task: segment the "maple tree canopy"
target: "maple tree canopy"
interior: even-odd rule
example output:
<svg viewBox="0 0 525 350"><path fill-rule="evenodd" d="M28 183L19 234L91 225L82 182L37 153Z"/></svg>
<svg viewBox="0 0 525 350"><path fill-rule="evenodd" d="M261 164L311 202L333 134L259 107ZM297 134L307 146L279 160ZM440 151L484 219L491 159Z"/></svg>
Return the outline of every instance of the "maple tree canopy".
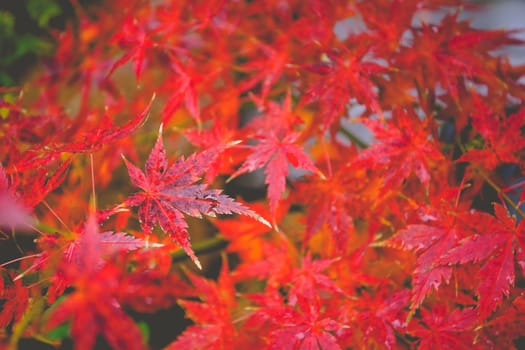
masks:
<svg viewBox="0 0 525 350"><path fill-rule="evenodd" d="M508 46L524 47L521 30L485 30L471 25L478 7L461 0L167 0L163 1L115 0L86 6L83 1L68 1L73 18L45 36L55 47L18 86L0 86L0 346L9 349L235 349L322 350L357 349L522 349L525 342L525 136L525 65L513 64L503 52ZM14 28L6 11L0 10L0 36ZM39 17L43 26L61 11L55 10ZM57 1L27 1L32 10Z"/></svg>

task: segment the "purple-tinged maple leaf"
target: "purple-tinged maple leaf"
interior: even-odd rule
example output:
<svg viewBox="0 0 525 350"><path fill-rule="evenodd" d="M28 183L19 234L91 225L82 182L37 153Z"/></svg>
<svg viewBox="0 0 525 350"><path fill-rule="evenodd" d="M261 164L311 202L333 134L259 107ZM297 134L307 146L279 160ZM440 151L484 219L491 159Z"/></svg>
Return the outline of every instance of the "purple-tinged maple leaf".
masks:
<svg viewBox="0 0 525 350"><path fill-rule="evenodd" d="M109 231L93 234L87 225L81 236L76 240L68 245L64 251L64 255L67 260L72 262L79 263L81 258L78 252L86 252L94 240L96 242L96 246L93 250L97 250L97 258L93 262L93 266L99 266L103 261L104 257L118 251L127 250L128 251L146 247L148 243L142 239L134 237L122 232L115 232ZM150 244L150 246L158 247L162 245L158 243Z"/></svg>
<svg viewBox="0 0 525 350"><path fill-rule="evenodd" d="M302 313L291 309L288 315L284 317L276 330L270 333L268 350L280 350L284 349L291 350L319 350L323 349L336 350L342 349L338 342L337 335L333 335L344 326L334 319L325 311L321 304L320 299L318 298L301 305Z"/></svg>
<svg viewBox="0 0 525 350"><path fill-rule="evenodd" d="M145 234L150 234L156 223L180 245L200 269L200 263L190 246L187 224L183 215L187 215L199 218L203 215L214 216L218 214L244 214L269 225L266 221L258 215L216 189L207 189L207 185L197 183L213 161L218 150L213 148L192 155L185 159L181 157L173 164L169 166L162 140L162 126L160 127L157 141L146 162L144 172L124 159L133 185L142 189L142 191L129 196L125 203L129 207L139 206L139 219Z"/></svg>

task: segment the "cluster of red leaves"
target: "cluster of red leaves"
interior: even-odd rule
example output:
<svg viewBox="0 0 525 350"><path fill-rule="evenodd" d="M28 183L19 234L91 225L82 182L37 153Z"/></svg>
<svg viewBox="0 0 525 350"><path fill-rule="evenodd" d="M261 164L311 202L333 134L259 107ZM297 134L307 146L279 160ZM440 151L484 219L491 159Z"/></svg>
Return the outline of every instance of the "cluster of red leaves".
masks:
<svg viewBox="0 0 525 350"><path fill-rule="evenodd" d="M399 0L127 1L86 9L76 5L76 22L56 35L57 50L27 84L17 89L0 89L0 228L5 244L29 237L37 243L19 246L20 256L0 265L0 342L15 349L21 339L32 338L57 346L70 339L77 350L89 350L102 342L117 350L165 346L169 349L431 349L512 348L525 338L525 214L522 208L525 137L525 67L513 65L496 51L507 45L523 45L511 32L474 29L461 15L466 6L459 0ZM149 336L151 329L137 315L157 312L178 305L192 324L161 345ZM218 279L201 276L195 266L213 272L204 252L223 250ZM203 238L192 218L207 219L214 235ZM263 196L231 197L244 185ZM185 255L194 262L182 266Z"/></svg>

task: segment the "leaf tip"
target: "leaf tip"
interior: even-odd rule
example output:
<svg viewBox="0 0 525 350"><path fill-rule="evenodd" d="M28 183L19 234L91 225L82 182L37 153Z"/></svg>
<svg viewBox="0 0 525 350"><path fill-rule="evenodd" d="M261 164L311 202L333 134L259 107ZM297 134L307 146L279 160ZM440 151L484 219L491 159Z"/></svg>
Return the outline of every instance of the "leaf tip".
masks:
<svg viewBox="0 0 525 350"><path fill-rule="evenodd" d="M230 142L229 141L226 145L226 148L232 147L237 145L243 142L241 141L243 140L235 140Z"/></svg>
<svg viewBox="0 0 525 350"><path fill-rule="evenodd" d="M199 270L202 270L202 266L198 258L196 257L195 257L192 259L195 264Z"/></svg>
<svg viewBox="0 0 525 350"><path fill-rule="evenodd" d="M272 224L261 216L259 215L258 215L254 218L258 221L268 227L271 228L273 227Z"/></svg>

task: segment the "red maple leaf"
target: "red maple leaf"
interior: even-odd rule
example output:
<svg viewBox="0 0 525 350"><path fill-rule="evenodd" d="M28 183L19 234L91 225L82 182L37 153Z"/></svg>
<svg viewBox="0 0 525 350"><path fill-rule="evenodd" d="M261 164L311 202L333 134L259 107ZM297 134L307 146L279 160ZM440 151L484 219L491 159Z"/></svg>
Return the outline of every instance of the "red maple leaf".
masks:
<svg viewBox="0 0 525 350"><path fill-rule="evenodd" d="M472 309L465 309L461 310L456 308L452 310L447 310L447 306L440 305L432 307L432 310L421 309L422 321L414 325L412 334L420 338L419 349L463 349L467 350L475 348L474 345L473 326L476 320L476 312Z"/></svg>
<svg viewBox="0 0 525 350"><path fill-rule="evenodd" d="M115 61L107 75L109 77L119 67L131 60L133 64L133 69L137 80L140 80L143 71L145 67L145 62L147 58L147 53L159 47L159 44L152 39L158 30L149 30L145 28L146 26L143 21L139 22L135 17L127 16L123 22L123 26L111 40L113 43L117 43L127 51L116 61Z"/></svg>
<svg viewBox="0 0 525 350"><path fill-rule="evenodd" d="M234 349L233 343L237 336L231 313L236 304L235 291L234 284L230 277L227 262L223 261L221 272L217 283L195 275L189 275L190 281L198 292L201 301L185 300L179 301L179 304L186 310L187 316L198 324L189 327L173 342L166 348L167 350L184 348L191 349Z"/></svg>
<svg viewBox="0 0 525 350"><path fill-rule="evenodd" d="M414 112L404 109L395 109L392 122L387 125L378 120L362 120L375 135L378 141L360 154L358 158L358 163L368 167L384 169L384 188L390 188L399 186L401 182L412 174L415 174L422 184L428 185L431 179L432 169L444 163L444 157L438 148L439 144L434 140L429 138L428 128L432 126L432 121L428 119L420 121Z"/></svg>
<svg viewBox="0 0 525 350"><path fill-rule="evenodd" d="M475 109L474 113L471 117L473 126L484 139L484 144L482 149L473 149L468 151L457 160L459 162L465 161L482 163L488 169L494 169L502 163L511 163L522 164L525 145L521 130L525 122L525 107L503 119L493 112L489 105L483 102L477 95L473 95Z"/></svg>
<svg viewBox="0 0 525 350"><path fill-rule="evenodd" d="M262 98L266 98L271 88L280 78L286 65L290 60L286 45L287 43L283 36L277 39L271 46L261 42L256 42L254 46L260 49L260 54L258 54L243 67L244 70L252 71L253 70L257 72L252 77L243 82L238 85L239 92L244 92L254 87L257 83L262 82L261 94Z"/></svg>
<svg viewBox="0 0 525 350"><path fill-rule="evenodd" d="M237 120L226 120L214 117L210 128L206 129L199 128L186 130L184 134L191 143L203 149L219 146L219 150L205 175L205 181L211 183L218 174L229 174L233 172L232 168L234 164L239 164L243 159L243 150L233 146L241 142L240 140L241 136L236 128Z"/></svg>
<svg viewBox="0 0 525 350"><path fill-rule="evenodd" d="M22 284L22 279L12 279L8 272L0 268L0 303L2 307L0 311L0 327L4 328L9 325L12 321L19 321L28 305L29 295L29 291L27 287Z"/></svg>
<svg viewBox="0 0 525 350"><path fill-rule="evenodd" d="M97 150L109 143L114 142L127 136L142 126L145 122L148 116L152 104L155 98L155 94L153 94L152 98L144 110L135 117L119 127L114 125L112 118L108 115L108 111L106 110L102 117L102 120L97 123L96 127L78 136L81 141L70 141L59 149L60 151L73 152L92 152Z"/></svg>
<svg viewBox="0 0 525 350"><path fill-rule="evenodd" d="M419 85L433 88L438 83L450 92L453 99L459 104L459 83L463 80L457 78L462 77L475 79L495 88L501 88L503 83L490 67L493 63L493 57L488 53L492 50L496 50L506 45L520 44L520 41L511 37L512 32L497 30L483 30L471 28L468 22L459 20L460 10L444 17L438 25L422 22L420 28L412 28L414 37L410 45L404 46L400 53L394 60L395 64L414 75Z"/></svg>
<svg viewBox="0 0 525 350"><path fill-rule="evenodd" d="M103 263L103 258L121 250L132 250L145 247L147 243L144 240L134 237L122 232L105 231L98 234L97 240L99 260L94 265L99 265ZM86 233L85 229L79 238L68 245L64 251L64 256L66 260L75 263L79 264L79 251L84 251L87 249L83 245L85 240L83 238ZM154 244L155 245L159 245L158 243Z"/></svg>
<svg viewBox="0 0 525 350"><path fill-rule="evenodd" d="M116 265L102 262L101 236L99 234L95 217L92 213L88 219L84 228L84 232L79 241L76 264L63 263L61 271L72 284L74 291L64 299L58 302L46 324L47 329L52 329L56 326L66 321L71 321L71 333L75 340L75 348L81 350L89 350L93 348L98 333L103 334L111 346L116 349L145 349L141 332L132 319L126 314L117 298L120 292L120 282L122 271Z"/></svg>
<svg viewBox="0 0 525 350"><path fill-rule="evenodd" d="M523 275L525 272L525 221L516 224L516 219L509 216L507 210L499 204L494 204L495 217L485 213L477 212L473 214L472 222L477 223L473 230L478 232L463 239L452 249L440 259L441 263L453 264L485 261L479 271L479 283L477 290L479 297L478 311L481 318L488 316L502 301L504 295L508 296L515 279L515 262L517 262Z"/></svg>
<svg viewBox="0 0 525 350"><path fill-rule="evenodd" d="M289 91L285 99L282 108L274 103L270 103L268 113L264 116L258 118L252 122L252 126L255 126L255 131L254 139L259 142L253 146L247 146L253 150L239 169L231 175L230 179L245 173L252 172L257 169L265 167L265 182L268 186L268 194L270 211L275 215L281 195L285 190L285 184L286 178L289 172L288 163L295 167L318 173L320 172L304 151L297 143L301 133L291 130L291 124L297 122L297 117L291 113L291 96Z"/></svg>
<svg viewBox="0 0 525 350"><path fill-rule="evenodd" d="M417 308L433 288L437 290L442 282L448 282L452 274L452 267L439 263L439 258L444 255L447 251L453 247L458 235L455 228L434 226L422 224L413 224L400 231L390 239L390 243L413 251L418 254L417 265L413 273L412 290L412 309Z"/></svg>
<svg viewBox="0 0 525 350"><path fill-rule="evenodd" d="M200 127L201 121L200 114L200 110L197 87L198 84L211 84L220 71L219 69L214 69L203 74L187 64L184 66L175 59L177 58L170 58L170 66L173 72L163 84L163 89L171 92L162 111L162 123L167 124L173 117L174 112L183 104L190 114Z"/></svg>
<svg viewBox="0 0 525 350"><path fill-rule="evenodd" d="M333 295L344 294L344 293L324 271L337 260L335 259L314 260L309 253L304 257L300 268L294 268L291 272L289 278L291 286L288 297L290 306L297 303L299 299L309 300L313 300L320 291L326 292Z"/></svg>
<svg viewBox="0 0 525 350"><path fill-rule="evenodd" d="M298 184L296 192L300 201L308 204L308 215L306 219L307 224L304 239L304 244L325 225L331 233L337 248L340 252L346 249L349 238L354 228L353 218L350 212L354 215L357 215L360 206L359 197L357 194L357 188L363 187L360 183L361 179L355 175L359 173L359 169L354 168L352 163L347 163L342 165L335 171L324 179L316 179L310 178L306 181ZM350 192L348 188L354 189Z"/></svg>
<svg viewBox="0 0 525 350"><path fill-rule="evenodd" d="M485 343L487 348L506 348L511 349L515 347L515 339L525 336L525 293L522 291L520 296L513 300L512 304L498 311L496 317L491 317L484 325L483 330L482 341L479 343Z"/></svg>
<svg viewBox="0 0 525 350"><path fill-rule="evenodd" d="M302 103L309 103L318 100L321 105L323 114L323 129L326 129L333 124L338 117L343 114L350 98L354 97L373 111L380 115L381 111L371 78L381 72L386 71L384 67L370 60L366 60L365 56L369 53L370 48L364 44L352 51L346 48L342 48L340 53L335 49L325 53L329 59L329 63L322 62L313 66L309 67L310 70L321 75L317 82L308 90L304 96Z"/></svg>
<svg viewBox="0 0 525 350"><path fill-rule="evenodd" d="M124 159L133 185L142 189L144 191L130 195L124 204L131 207L139 206L139 219L145 234L150 234L156 223L178 243L200 268L201 264L191 249L184 214L199 218L203 215L214 216L218 214L229 214L236 213L246 215L266 223L261 217L216 189L207 189L205 184L196 184L215 158L216 153L220 151L212 148L192 155L186 159L180 158L172 165L168 167L168 162L162 140L162 126L160 127L157 141L146 162L144 172Z"/></svg>
<svg viewBox="0 0 525 350"><path fill-rule="evenodd" d="M277 329L270 333L268 349L277 350L287 349L288 350L320 350L324 349L333 350L338 350L342 349L338 342L337 336L334 334L344 326L336 321L330 313L324 310L323 305L318 297L301 305L301 310L287 309L285 314L279 319L279 323Z"/></svg>
<svg viewBox="0 0 525 350"><path fill-rule="evenodd" d="M360 298L354 301L348 309L357 327L362 330L363 336L363 343L367 344L368 348L373 348L374 343L383 345L388 349L395 349L397 344L396 335L396 330L400 330L404 327L404 323L406 319L406 312L404 309L410 297L409 291L403 290L399 292L391 293L387 285L382 285L375 294L364 292Z"/></svg>

